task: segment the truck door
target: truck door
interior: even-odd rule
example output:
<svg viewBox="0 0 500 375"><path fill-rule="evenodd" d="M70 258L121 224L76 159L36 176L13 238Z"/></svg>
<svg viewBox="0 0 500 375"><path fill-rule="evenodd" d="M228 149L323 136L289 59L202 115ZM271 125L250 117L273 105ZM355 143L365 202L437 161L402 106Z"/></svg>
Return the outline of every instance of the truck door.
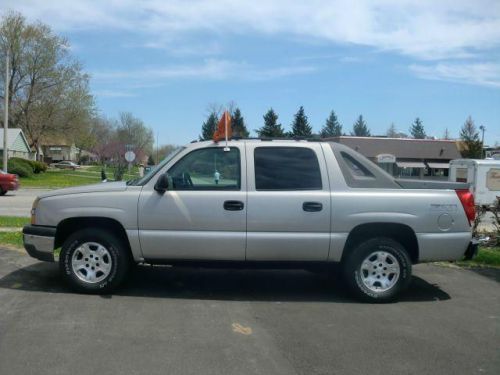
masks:
<svg viewBox="0 0 500 375"><path fill-rule="evenodd" d="M240 144L225 152L223 147L205 147L193 150L184 156L167 170L169 183L168 190L161 194L153 189L154 181L144 187L140 197L138 211L140 244L145 259L200 259L245 260L246 222L246 166L244 162L244 145Z"/></svg>
<svg viewBox="0 0 500 375"><path fill-rule="evenodd" d="M247 243L246 260L257 260L322 261L327 260L330 240L330 190L325 161L320 144L302 142L295 144L275 142L263 143L254 143L248 142L247 148L248 191L247 226Z"/></svg>

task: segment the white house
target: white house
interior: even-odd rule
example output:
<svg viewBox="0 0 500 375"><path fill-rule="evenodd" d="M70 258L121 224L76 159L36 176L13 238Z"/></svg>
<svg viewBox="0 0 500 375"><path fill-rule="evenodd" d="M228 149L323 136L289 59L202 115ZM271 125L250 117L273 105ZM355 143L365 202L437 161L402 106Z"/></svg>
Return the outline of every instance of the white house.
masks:
<svg viewBox="0 0 500 375"><path fill-rule="evenodd" d="M17 157L32 160L35 158L35 153L32 153L27 140L24 134L21 129L17 128L9 128L7 131L7 139L8 157ZM4 130L0 128L0 161L3 157L4 137Z"/></svg>

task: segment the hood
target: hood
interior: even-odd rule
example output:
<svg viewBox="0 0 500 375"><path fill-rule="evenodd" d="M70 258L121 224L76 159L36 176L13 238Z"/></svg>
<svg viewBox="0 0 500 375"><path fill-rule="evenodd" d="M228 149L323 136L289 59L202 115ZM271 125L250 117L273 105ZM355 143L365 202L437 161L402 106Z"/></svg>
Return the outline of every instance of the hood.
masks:
<svg viewBox="0 0 500 375"><path fill-rule="evenodd" d="M41 194L38 198L43 198L56 196L63 195L75 194L90 193L99 192L122 191L126 191L127 186L125 181L119 181L115 182L108 182L89 185L80 186L60 189L54 190Z"/></svg>

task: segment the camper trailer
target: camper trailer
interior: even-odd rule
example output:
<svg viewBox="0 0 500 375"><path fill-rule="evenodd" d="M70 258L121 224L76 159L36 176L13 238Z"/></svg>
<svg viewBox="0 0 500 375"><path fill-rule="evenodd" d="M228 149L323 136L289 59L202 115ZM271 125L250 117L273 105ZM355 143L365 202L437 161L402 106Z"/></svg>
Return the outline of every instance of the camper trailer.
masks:
<svg viewBox="0 0 500 375"><path fill-rule="evenodd" d="M491 160L457 159L450 162L449 176L449 180L455 182L465 182L470 184L470 190L474 193L476 205L492 205L495 201L497 196L500 196L500 160Z"/></svg>

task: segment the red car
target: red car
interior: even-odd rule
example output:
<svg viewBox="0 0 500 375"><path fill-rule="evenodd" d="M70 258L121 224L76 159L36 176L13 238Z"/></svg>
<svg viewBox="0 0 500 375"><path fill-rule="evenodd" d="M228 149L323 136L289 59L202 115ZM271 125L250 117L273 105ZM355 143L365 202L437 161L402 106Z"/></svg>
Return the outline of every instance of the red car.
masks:
<svg viewBox="0 0 500 375"><path fill-rule="evenodd" d="M18 176L14 174L12 174L6 173L0 170L0 196L2 196L6 194L9 190L17 190L19 187L19 183Z"/></svg>

